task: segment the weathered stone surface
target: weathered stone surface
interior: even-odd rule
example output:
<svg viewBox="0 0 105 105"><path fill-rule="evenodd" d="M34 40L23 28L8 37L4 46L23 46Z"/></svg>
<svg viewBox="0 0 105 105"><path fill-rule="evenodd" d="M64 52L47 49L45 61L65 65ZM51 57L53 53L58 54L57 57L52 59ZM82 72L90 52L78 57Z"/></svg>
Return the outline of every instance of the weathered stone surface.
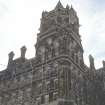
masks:
<svg viewBox="0 0 105 105"><path fill-rule="evenodd" d="M36 48L36 55L34 58L30 59L29 60L25 58L26 48L24 45L21 49L21 57L14 60L13 58L14 54L12 51L9 55L9 59L8 66L6 70L0 72L0 105L105 105L105 60L103 63L103 67L98 70L96 70L94 64L94 60L92 56L89 57L90 63L90 67L88 67L84 64L83 55L83 49L79 33L79 20L76 11L75 11L72 6L71 8L67 5L65 9L59 0L59 2L55 8L55 9L49 12L44 11L42 14L41 24L40 28L40 32L38 35L37 42L35 46Z"/></svg>

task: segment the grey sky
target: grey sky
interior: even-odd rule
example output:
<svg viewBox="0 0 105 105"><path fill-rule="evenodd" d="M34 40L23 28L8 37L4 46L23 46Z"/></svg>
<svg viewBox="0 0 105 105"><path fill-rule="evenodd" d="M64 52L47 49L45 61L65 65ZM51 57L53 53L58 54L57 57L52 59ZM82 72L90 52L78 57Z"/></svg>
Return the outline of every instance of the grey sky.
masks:
<svg viewBox="0 0 105 105"><path fill-rule="evenodd" d="M0 0L0 50L0 64L7 65L8 58L8 54L10 51L14 51L15 55L15 59L16 58L20 56L20 47L24 45L26 45L28 50L27 51L27 58L33 57L35 54L34 44L36 43L36 38L38 31L39 25L40 27L40 22L41 14L43 10L47 10L48 11L54 8L58 1L59 0ZM80 28L80 32L84 49L84 54L85 62L88 66L88 55L91 54L95 57L95 63L97 68L99 68L101 65L102 67L101 60L105 60L105 35L105 1L103 0L61 0L62 3L65 7L67 3L68 4L70 5L72 4L75 10L76 10L79 17L81 26ZM4 66L0 65L0 70L5 68Z"/></svg>

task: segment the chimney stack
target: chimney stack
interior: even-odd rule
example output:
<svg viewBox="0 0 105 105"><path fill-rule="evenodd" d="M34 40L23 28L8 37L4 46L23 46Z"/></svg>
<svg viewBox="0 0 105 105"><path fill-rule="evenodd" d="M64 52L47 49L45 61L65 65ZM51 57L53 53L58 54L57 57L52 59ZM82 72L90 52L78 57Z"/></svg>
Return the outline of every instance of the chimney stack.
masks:
<svg viewBox="0 0 105 105"><path fill-rule="evenodd" d="M8 60L9 58L8 62L8 66L13 60L14 56L14 52L12 50L8 55Z"/></svg>
<svg viewBox="0 0 105 105"><path fill-rule="evenodd" d="M94 60L93 56L91 55L89 55L90 68L93 69L95 69Z"/></svg>
<svg viewBox="0 0 105 105"><path fill-rule="evenodd" d="M24 46L21 48L21 58L25 58L25 56L27 48Z"/></svg>

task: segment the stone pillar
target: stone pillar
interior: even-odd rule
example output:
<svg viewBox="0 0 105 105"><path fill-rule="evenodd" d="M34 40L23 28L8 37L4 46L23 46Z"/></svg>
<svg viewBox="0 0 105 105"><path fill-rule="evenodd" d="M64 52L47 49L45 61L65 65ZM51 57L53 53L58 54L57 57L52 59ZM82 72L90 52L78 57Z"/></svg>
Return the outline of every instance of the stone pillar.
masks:
<svg viewBox="0 0 105 105"><path fill-rule="evenodd" d="M21 58L25 58L25 56L27 48L24 46L21 48Z"/></svg>

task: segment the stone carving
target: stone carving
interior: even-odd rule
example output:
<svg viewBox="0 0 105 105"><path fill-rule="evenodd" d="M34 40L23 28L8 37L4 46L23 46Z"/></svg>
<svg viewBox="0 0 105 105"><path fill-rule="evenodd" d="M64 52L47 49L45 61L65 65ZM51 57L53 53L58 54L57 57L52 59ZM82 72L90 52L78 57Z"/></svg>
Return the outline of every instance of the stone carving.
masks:
<svg viewBox="0 0 105 105"><path fill-rule="evenodd" d="M52 44L52 40L53 39L49 38L47 40L48 45L51 45Z"/></svg>
<svg viewBox="0 0 105 105"><path fill-rule="evenodd" d="M48 12L44 11L42 14L41 24L40 29L40 33L38 34L38 38L36 46L36 57L34 57L30 59L26 59L25 56L26 51L26 47L24 45L21 49L21 57L17 58L18 59L13 59L15 53L11 52L10 52L8 56L9 56L8 64L7 68L3 71L0 72L0 105L105 105L105 61L103 61L103 67L97 70L95 68L94 63L94 59L90 54L89 59L90 63L90 67L88 67L84 64L83 59L83 49L81 45L81 40L79 35L80 34L76 31L79 30L79 20L77 16L76 11L72 8L74 7L70 7L67 5L65 9L59 0L57 5L54 10Z"/></svg>

